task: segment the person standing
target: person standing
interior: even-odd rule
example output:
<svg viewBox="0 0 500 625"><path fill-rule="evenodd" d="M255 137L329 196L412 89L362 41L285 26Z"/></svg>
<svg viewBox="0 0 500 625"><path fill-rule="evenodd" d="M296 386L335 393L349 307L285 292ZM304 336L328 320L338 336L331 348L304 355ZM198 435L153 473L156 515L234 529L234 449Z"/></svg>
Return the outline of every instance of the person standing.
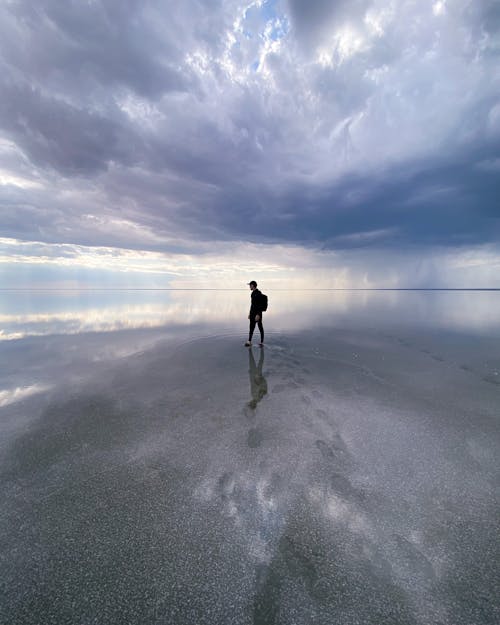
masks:
<svg viewBox="0 0 500 625"><path fill-rule="evenodd" d="M264 330L262 322L262 296L261 292L257 287L257 282L253 280L248 283L251 291L251 305L248 317L250 321L249 328L249 336L248 340L244 345L248 347L252 345L252 338L256 324L258 325L261 340L259 345L261 348L264 344Z"/></svg>

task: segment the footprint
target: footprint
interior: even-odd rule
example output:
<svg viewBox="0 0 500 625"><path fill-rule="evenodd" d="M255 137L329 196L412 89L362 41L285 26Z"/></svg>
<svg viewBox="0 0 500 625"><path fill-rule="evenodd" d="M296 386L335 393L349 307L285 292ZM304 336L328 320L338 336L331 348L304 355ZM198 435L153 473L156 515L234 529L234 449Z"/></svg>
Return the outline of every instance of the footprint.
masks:
<svg viewBox="0 0 500 625"><path fill-rule="evenodd" d="M341 436L337 433L335 433L331 442L331 446L337 451L343 454L347 454L347 448L344 441Z"/></svg>
<svg viewBox="0 0 500 625"><path fill-rule="evenodd" d="M234 488L234 481L233 474L225 472L219 479L218 482L218 488L220 492L221 498L225 499L230 496L233 492Z"/></svg>
<svg viewBox="0 0 500 625"><path fill-rule="evenodd" d="M280 493L282 491L285 481L283 477L278 472L273 472L270 481L265 488L265 495L269 498Z"/></svg>
<svg viewBox="0 0 500 625"><path fill-rule="evenodd" d="M301 399L307 405L311 405L311 398L309 396L305 395L303 395Z"/></svg>
<svg viewBox="0 0 500 625"><path fill-rule="evenodd" d="M333 488L338 494L346 496L350 495L353 490L353 488L350 482L346 477L339 473L334 473L332 477L331 483Z"/></svg>
<svg viewBox="0 0 500 625"><path fill-rule="evenodd" d="M423 581L433 582L435 579L435 573L432 564L428 559L413 542L400 535L396 534L392 536L398 549L398 554L409 573Z"/></svg>
<svg viewBox="0 0 500 625"><path fill-rule="evenodd" d="M335 454L333 450L328 445L325 441L321 440L317 440L315 444L316 446L319 450L324 459L330 461L334 461L335 459Z"/></svg>
<svg viewBox="0 0 500 625"><path fill-rule="evenodd" d="M330 442L328 443L323 440L317 440L315 444L320 451L324 459L336 463L342 462L343 463L347 456L347 450L345 444L340 435L336 434Z"/></svg>
<svg viewBox="0 0 500 625"><path fill-rule="evenodd" d="M308 427L309 429L313 424L313 422L310 416L306 414L302 414L304 415L301 415L301 419L304 425Z"/></svg>
<svg viewBox="0 0 500 625"><path fill-rule="evenodd" d="M353 486L349 480L343 475L339 473L335 473L332 475L331 484L332 488L335 493L346 499L353 500L360 502L365 501L366 497L365 493Z"/></svg>

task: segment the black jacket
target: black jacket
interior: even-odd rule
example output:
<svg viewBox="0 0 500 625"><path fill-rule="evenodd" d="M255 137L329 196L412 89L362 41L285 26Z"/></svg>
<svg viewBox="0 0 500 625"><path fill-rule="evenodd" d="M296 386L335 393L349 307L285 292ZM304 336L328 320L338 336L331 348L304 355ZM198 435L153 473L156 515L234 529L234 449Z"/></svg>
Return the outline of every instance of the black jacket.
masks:
<svg viewBox="0 0 500 625"><path fill-rule="evenodd" d="M253 316L257 315L257 314L262 316L261 292L259 289L254 289L251 294L251 302L250 315Z"/></svg>

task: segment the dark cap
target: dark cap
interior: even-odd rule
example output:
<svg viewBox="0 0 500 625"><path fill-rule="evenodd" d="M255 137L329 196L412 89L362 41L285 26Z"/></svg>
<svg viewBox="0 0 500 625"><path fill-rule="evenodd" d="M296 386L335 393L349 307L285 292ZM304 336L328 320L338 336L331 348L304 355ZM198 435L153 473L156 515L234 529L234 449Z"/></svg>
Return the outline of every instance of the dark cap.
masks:
<svg viewBox="0 0 500 625"><path fill-rule="evenodd" d="M250 286L253 285L256 287L257 287L257 282L253 280L248 283L246 284Z"/></svg>

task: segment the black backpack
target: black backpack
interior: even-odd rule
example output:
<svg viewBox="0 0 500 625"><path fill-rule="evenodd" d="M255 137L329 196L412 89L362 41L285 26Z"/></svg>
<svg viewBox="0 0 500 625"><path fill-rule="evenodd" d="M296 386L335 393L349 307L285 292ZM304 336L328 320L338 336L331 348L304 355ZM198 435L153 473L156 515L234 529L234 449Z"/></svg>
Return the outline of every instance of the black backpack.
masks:
<svg viewBox="0 0 500 625"><path fill-rule="evenodd" d="M262 293L260 295L260 307L263 312L268 310L268 296Z"/></svg>

